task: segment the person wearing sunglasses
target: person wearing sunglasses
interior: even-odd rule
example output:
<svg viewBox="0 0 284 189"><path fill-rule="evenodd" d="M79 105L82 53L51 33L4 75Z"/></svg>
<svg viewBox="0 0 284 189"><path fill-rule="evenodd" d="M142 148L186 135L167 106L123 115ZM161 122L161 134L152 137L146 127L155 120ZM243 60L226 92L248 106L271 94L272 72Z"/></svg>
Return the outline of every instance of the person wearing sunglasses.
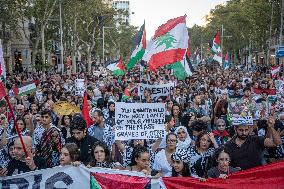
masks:
<svg viewBox="0 0 284 189"><path fill-rule="evenodd" d="M168 177L172 176L172 165L171 167L172 161L171 156L176 150L177 143L178 141L177 137L175 133L169 133L166 137L166 147L167 148L163 149L156 154L153 166L153 169L157 171L163 176Z"/></svg>

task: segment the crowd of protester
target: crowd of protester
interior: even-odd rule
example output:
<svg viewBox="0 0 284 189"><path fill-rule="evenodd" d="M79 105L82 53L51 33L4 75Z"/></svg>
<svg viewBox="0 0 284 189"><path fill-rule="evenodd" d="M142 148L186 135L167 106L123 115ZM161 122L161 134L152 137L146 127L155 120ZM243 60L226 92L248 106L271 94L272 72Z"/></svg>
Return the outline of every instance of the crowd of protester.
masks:
<svg viewBox="0 0 284 189"><path fill-rule="evenodd" d="M170 176L195 177L200 179L215 178L227 178L228 174L281 160L284 156L284 148L282 144L284 137L284 112L282 107L271 109L268 114L260 119L254 119L254 125L231 125L228 116L228 107L229 99L238 98L254 105L253 89L275 89L275 80L283 80L281 73L274 80L267 72L268 68L259 67L253 70L247 70L233 67L228 70L224 70L215 65L200 64L193 75L183 80L177 80L170 70L161 69L156 72L141 71L138 67L121 76L116 77L102 68L96 76L83 73L67 75L45 72L39 74L33 73L23 73L7 77L5 82L13 110L29 156L26 157L14 126L14 122L5 100L0 100L0 176L8 176L30 171L58 166L73 165L84 165L88 167L100 167L141 172L153 177ZM147 103L165 103L166 108L165 127L166 137L154 140L139 140L119 141L114 139L115 125L115 102L122 101L129 104L138 102ZM89 128L81 114L66 115L62 116L53 110L54 102L65 101L82 109L83 103L83 96L76 95L74 81L78 78L84 78L88 100L88 108L92 123ZM151 99L151 91L146 89L141 99L138 93L138 84L143 83L157 85L173 82L175 86L169 96L162 96L156 99ZM22 96L15 96L12 88L29 83L34 81L37 87L34 93ZM268 94L264 91L259 100L263 103L269 103ZM127 89L129 93L126 99L124 93Z"/></svg>

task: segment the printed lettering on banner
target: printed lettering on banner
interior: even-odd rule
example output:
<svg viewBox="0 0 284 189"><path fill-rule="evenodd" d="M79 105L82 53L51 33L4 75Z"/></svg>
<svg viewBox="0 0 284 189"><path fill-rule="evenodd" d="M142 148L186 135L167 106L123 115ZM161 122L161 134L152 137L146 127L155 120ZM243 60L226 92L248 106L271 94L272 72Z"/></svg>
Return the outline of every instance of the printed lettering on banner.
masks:
<svg viewBox="0 0 284 189"><path fill-rule="evenodd" d="M165 108L165 104L161 103L127 103L117 102L115 106L115 120L116 124L115 129L115 140L143 139L152 139L163 138L165 134L164 126L165 112L166 112Z"/></svg>
<svg viewBox="0 0 284 189"><path fill-rule="evenodd" d="M140 97L140 99L144 99L144 94L143 94L145 89L149 89L151 92L151 97L154 101L155 100L159 97L164 96L168 96L174 88L175 84L173 83L164 84L156 85L152 85L140 83L138 89L138 94Z"/></svg>
<svg viewBox="0 0 284 189"><path fill-rule="evenodd" d="M253 120L252 116L243 116L245 117L237 115L233 115L232 120L232 124L235 125L244 125L242 124L249 125L253 125Z"/></svg>
<svg viewBox="0 0 284 189"><path fill-rule="evenodd" d="M0 176L1 189L17 188L26 189L52 189L56 188L67 189L90 188L89 176L89 172L79 167L67 166L62 167L56 167L51 169L47 169L30 172L2 178ZM84 182L77 182L82 181Z"/></svg>

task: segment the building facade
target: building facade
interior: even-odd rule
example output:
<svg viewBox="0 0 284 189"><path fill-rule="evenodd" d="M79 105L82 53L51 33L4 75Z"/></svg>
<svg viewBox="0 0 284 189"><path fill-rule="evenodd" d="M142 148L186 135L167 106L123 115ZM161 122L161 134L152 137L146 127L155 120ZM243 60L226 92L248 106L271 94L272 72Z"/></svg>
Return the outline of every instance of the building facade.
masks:
<svg viewBox="0 0 284 189"><path fill-rule="evenodd" d="M117 21L117 25L122 25L120 24L126 25L130 25L131 21L131 17L129 16L133 13L130 10L130 3L131 2L127 1L114 0L112 3L114 8L118 10L119 12L119 13L115 18Z"/></svg>

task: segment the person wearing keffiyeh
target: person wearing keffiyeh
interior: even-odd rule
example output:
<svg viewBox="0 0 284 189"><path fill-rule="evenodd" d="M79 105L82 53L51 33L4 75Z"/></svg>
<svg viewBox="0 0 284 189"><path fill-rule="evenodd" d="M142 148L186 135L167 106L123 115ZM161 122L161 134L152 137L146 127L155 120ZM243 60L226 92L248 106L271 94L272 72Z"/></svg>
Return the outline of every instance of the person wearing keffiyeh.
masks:
<svg viewBox="0 0 284 189"><path fill-rule="evenodd" d="M38 147L36 150L36 154L42 157L46 160L47 166L49 168L56 166L58 166L60 163L60 155L62 147L62 143L59 129L54 127L51 127L43 133L43 135Z"/></svg>
<svg viewBox="0 0 284 189"><path fill-rule="evenodd" d="M222 145L226 143L229 139L230 138L229 134L226 130L226 122L222 119L218 119L216 122L216 128L217 128L214 132L213 130L214 137L218 145Z"/></svg>
<svg viewBox="0 0 284 189"><path fill-rule="evenodd" d="M191 174L188 162L190 162L189 161L186 150L182 149L177 149L175 153L173 153L171 157L172 161L172 176L175 177L187 177L191 176Z"/></svg>
<svg viewBox="0 0 284 189"><path fill-rule="evenodd" d="M35 150L36 155L37 155L44 158L45 159L47 163L47 167L50 168L56 166L60 164L60 155L62 147L64 144L64 140L60 131L57 127L51 124L52 117L51 116L51 111L46 109L41 112L43 131L42 129L42 134L38 143L36 146L36 152Z"/></svg>

